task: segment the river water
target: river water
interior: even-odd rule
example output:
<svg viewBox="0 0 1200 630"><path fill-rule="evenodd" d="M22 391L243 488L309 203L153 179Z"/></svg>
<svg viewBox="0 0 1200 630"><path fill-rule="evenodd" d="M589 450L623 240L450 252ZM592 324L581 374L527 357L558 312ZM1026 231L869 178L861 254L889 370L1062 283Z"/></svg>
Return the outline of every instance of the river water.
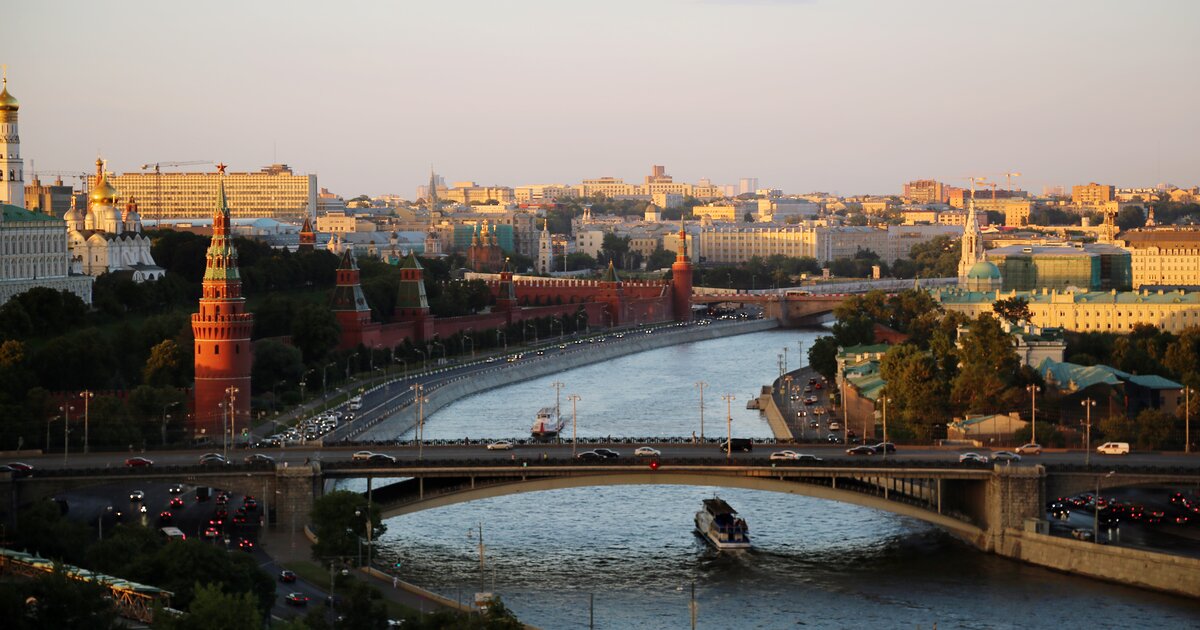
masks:
<svg viewBox="0 0 1200 630"><path fill-rule="evenodd" d="M400 566L403 579L465 602L477 591L495 591L523 622L542 628L595 628L690 628L689 600L695 584L697 628L923 628L1198 627L1200 603L1038 569L976 551L930 525L883 512L836 502L767 492L683 486L619 486L548 491L483 500L389 519L377 555ZM795 369L801 342L805 351L819 333L776 330L664 348L513 385L459 400L428 418L426 438L497 438L526 436L537 408L555 404L553 381L563 382L563 414L571 413L567 394L580 395L577 408L579 436L681 436L700 431L698 381L705 380L705 435L725 435L725 394L737 397L730 405L734 437L770 436L768 424L744 403L779 373L779 355L788 347L788 369ZM718 493L749 522L754 550L716 553L692 534L692 518L701 501ZM475 533L482 523L486 568L481 571Z"/></svg>

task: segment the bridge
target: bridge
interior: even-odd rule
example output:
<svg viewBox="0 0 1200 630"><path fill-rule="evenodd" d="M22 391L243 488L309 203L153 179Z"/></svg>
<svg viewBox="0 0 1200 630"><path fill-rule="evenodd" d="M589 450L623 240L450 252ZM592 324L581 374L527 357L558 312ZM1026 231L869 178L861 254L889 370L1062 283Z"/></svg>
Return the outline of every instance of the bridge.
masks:
<svg viewBox="0 0 1200 630"><path fill-rule="evenodd" d="M751 304L763 306L765 318L777 319L783 327L803 327L816 325L850 295L866 293L875 289L892 292L913 287L913 281L889 279L834 283L782 289L751 291L698 287L693 290L692 304ZM957 284L957 278L920 279L920 286L943 286Z"/></svg>
<svg viewBox="0 0 1200 630"><path fill-rule="evenodd" d="M1062 464L970 466L946 458L830 459L818 462L772 461L761 455L739 454L730 460L713 456L708 449L676 453L652 460L621 459L603 462L583 462L571 459L561 446L550 453L515 456L492 452L467 457L461 449L426 448L424 459L407 447L397 463L378 463L340 458L289 465L166 466L149 469L106 468L98 469L76 468L40 470L25 478L0 477L0 492L6 493L8 510L76 488L133 480L159 480L211 486L261 497L273 523L306 523L314 501L335 479L366 478L370 497L388 517L492 497L554 489L616 485L672 485L711 486L768 491L845 502L910 517L933 524L986 551L1000 550L1009 531L1025 528L1029 520L1042 520L1047 498L1100 488L1158 484L1200 485L1200 470L1194 466L1172 467L1106 461L1102 467ZM404 479L378 488L373 483L377 478Z"/></svg>

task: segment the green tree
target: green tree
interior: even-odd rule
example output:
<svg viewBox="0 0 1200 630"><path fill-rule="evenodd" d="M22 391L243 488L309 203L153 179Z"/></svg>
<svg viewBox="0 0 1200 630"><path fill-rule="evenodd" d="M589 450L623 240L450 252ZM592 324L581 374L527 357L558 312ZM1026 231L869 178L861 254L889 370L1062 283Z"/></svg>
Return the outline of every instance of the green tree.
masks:
<svg viewBox="0 0 1200 630"><path fill-rule="evenodd" d="M320 560L336 557L347 557L356 556L359 546L359 539L367 536L366 528L367 520L364 516L368 511L366 498L359 493L347 491L334 491L323 496L315 501L309 518L318 540L312 547L313 557ZM369 513L373 537L378 538L385 530L378 504L371 504Z"/></svg>
<svg viewBox="0 0 1200 630"><path fill-rule="evenodd" d="M874 322L869 318L862 316L854 316L844 319L840 319L832 326L832 332L839 345L846 347L863 344L871 344L875 342L874 329Z"/></svg>
<svg viewBox="0 0 1200 630"><path fill-rule="evenodd" d="M1032 320L1032 315L1029 305L1028 299L1021 297L1011 297L998 300L993 303L993 311L997 316L1011 324L1016 324L1022 321L1028 322Z"/></svg>
<svg viewBox="0 0 1200 630"><path fill-rule="evenodd" d="M0 583L0 615L4 620L5 629L14 630L40 630L52 628L58 630L105 630L125 627L124 623L119 623L106 588L98 583L73 579L64 573L61 566L55 566L53 571L35 578L31 581L9 580Z"/></svg>
<svg viewBox="0 0 1200 630"><path fill-rule="evenodd" d="M184 379L185 375L184 370L183 354L176 342L171 339L166 339L155 345L150 351L150 355L143 369L142 380L146 384L154 386L165 386L170 385L181 386L185 384Z"/></svg>
<svg viewBox="0 0 1200 630"><path fill-rule="evenodd" d="M292 344L301 352L304 361L310 364L314 364L323 360L337 345L340 339L341 330L335 316L327 307L314 304L307 304L296 310L291 325Z"/></svg>
<svg viewBox="0 0 1200 630"><path fill-rule="evenodd" d="M1116 216L1115 223L1120 231L1130 230L1134 228L1141 227L1145 224L1145 216L1141 207L1133 206L1128 206L1120 210Z"/></svg>
<svg viewBox="0 0 1200 630"><path fill-rule="evenodd" d="M886 394L890 401L889 411L891 417L907 428L918 441L930 440L932 424L948 418L947 402L949 391L948 382L939 372L936 360L927 352L922 351L916 346L908 343L890 347L880 366L880 375L886 382Z"/></svg>
<svg viewBox="0 0 1200 630"><path fill-rule="evenodd" d="M39 501L20 511L17 518L15 546L44 557L72 564L80 564L91 536L87 526L64 517L58 502L52 501Z"/></svg>
<svg viewBox="0 0 1200 630"><path fill-rule="evenodd" d="M609 232L604 235L601 247L600 256L602 262L612 261L614 265L618 268L624 269L625 256L630 252L629 246L630 238L619 236L614 233Z"/></svg>
<svg viewBox="0 0 1200 630"><path fill-rule="evenodd" d="M189 614L177 617L166 615L156 618L155 628L161 628L165 630L237 630L262 627L262 616L253 595L247 592L237 593L224 592L220 584L212 583L204 585L196 582L193 587L194 595L188 607Z"/></svg>
<svg viewBox="0 0 1200 630"><path fill-rule="evenodd" d="M256 343L255 358L252 368L252 387L255 392L267 392L284 382L294 385L298 383L304 374L304 364L300 350L293 346L270 339Z"/></svg>
<svg viewBox="0 0 1200 630"><path fill-rule="evenodd" d="M808 363L815 371L832 382L836 374L837 366L836 361L839 345L835 337L829 336L822 336L814 341L808 352Z"/></svg>
<svg viewBox="0 0 1200 630"><path fill-rule="evenodd" d="M1138 415L1134 423L1134 430L1136 434L1136 446L1140 449L1156 450L1165 447L1174 442L1179 442L1176 429L1176 418L1159 410L1153 409L1144 409Z"/></svg>
<svg viewBox="0 0 1200 630"><path fill-rule="evenodd" d="M966 411L974 413L999 411L1008 407L1009 399L1014 398L1009 390L1020 364L1010 336L1003 331L998 320L989 313L983 313L969 323L967 332L959 338L960 370L952 384L952 400Z"/></svg>

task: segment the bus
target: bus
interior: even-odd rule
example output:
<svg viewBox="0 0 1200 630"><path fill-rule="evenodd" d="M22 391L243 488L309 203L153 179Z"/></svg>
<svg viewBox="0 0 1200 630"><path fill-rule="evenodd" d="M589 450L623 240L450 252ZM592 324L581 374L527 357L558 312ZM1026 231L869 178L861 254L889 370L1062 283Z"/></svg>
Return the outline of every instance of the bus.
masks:
<svg viewBox="0 0 1200 630"><path fill-rule="evenodd" d="M160 527L160 533L164 535L169 540L185 540L186 536L183 531L175 527Z"/></svg>

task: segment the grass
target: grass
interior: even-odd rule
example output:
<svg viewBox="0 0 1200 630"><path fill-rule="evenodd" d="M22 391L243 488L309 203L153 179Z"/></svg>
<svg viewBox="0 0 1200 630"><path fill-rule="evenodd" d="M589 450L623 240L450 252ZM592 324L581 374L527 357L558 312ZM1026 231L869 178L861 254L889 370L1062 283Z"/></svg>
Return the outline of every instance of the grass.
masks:
<svg viewBox="0 0 1200 630"><path fill-rule="evenodd" d="M300 578L310 583L328 594L329 576L329 571L310 561L294 561L283 564L284 568L293 571ZM388 617L394 619L419 615L419 611L389 599L385 596L382 600L386 606ZM376 585L368 581L369 585L377 590Z"/></svg>

